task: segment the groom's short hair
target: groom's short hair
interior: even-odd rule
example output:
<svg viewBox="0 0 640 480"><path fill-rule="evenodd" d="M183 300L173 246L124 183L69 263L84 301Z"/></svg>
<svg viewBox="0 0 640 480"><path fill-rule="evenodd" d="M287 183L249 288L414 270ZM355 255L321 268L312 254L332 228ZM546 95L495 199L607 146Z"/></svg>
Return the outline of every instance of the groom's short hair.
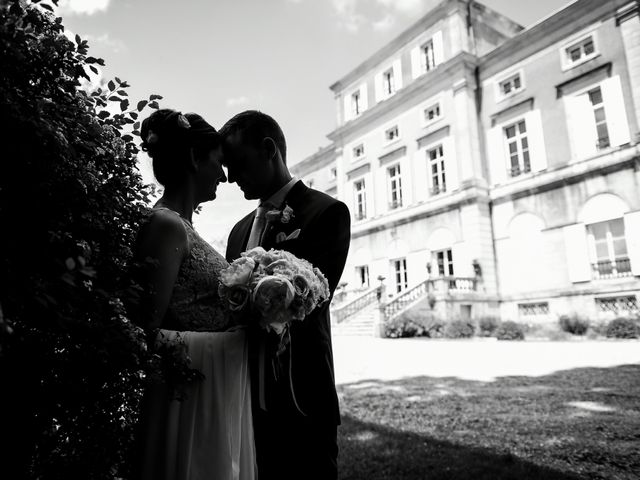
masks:
<svg viewBox="0 0 640 480"><path fill-rule="evenodd" d="M255 110L249 110L237 114L224 124L218 133L224 138L238 132L242 135L242 140L255 146L259 146L265 137L269 137L274 141L280 153L285 164L286 164L286 143L284 134L278 123L270 116L262 112Z"/></svg>

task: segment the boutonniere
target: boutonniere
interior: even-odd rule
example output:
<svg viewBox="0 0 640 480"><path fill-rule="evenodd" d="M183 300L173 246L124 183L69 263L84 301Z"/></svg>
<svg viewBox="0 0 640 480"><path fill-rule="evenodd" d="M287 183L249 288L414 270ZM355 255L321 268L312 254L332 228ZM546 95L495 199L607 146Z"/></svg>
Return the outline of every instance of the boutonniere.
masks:
<svg viewBox="0 0 640 480"><path fill-rule="evenodd" d="M295 218L294 210L289 206L285 204L283 209L273 209L266 212L265 217L267 225L270 229L276 228L276 224L280 224L283 227L291 222L291 220ZM297 238L300 233L300 228L288 234L283 231L281 231L275 235L275 243L280 243L286 240L291 240Z"/></svg>
<svg viewBox="0 0 640 480"><path fill-rule="evenodd" d="M268 211L265 216L267 224L272 225L275 223L288 224L295 216L293 209L289 206L285 204L284 208L281 210L277 209L273 209Z"/></svg>

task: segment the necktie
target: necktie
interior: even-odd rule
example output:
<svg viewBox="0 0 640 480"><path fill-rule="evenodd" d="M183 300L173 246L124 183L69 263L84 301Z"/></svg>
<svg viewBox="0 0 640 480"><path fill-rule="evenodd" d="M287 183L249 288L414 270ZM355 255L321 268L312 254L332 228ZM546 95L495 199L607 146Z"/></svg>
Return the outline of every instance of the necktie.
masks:
<svg viewBox="0 0 640 480"><path fill-rule="evenodd" d="M246 249L249 250L256 247L260 245L260 241L264 230L266 225L266 217L267 207L262 205L257 208Z"/></svg>

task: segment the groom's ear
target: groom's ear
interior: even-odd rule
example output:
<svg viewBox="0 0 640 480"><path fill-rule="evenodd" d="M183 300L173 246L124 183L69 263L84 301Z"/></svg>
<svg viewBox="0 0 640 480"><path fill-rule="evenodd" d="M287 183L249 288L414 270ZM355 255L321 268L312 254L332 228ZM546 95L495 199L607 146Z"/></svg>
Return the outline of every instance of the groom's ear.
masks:
<svg viewBox="0 0 640 480"><path fill-rule="evenodd" d="M274 140L270 137L265 137L262 141L262 146L269 160L273 159L277 156L278 152L278 148Z"/></svg>

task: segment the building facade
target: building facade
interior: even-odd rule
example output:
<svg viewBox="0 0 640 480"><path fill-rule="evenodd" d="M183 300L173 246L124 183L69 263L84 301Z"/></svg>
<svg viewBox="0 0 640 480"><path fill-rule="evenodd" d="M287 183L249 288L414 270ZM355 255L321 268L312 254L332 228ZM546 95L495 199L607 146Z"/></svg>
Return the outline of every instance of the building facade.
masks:
<svg viewBox="0 0 640 480"><path fill-rule="evenodd" d="M640 33L639 2L579 0L526 29L475 1L446 0L331 87L335 95L338 117L337 128L328 135L332 144L294 166L293 171L315 187L346 202L353 215L351 250L342 280L348 293L374 287L383 276L389 296L399 295L430 278L433 297L448 315L471 317L490 314L521 321L546 321L565 313L579 312L594 318L636 312L640 283Z"/></svg>

